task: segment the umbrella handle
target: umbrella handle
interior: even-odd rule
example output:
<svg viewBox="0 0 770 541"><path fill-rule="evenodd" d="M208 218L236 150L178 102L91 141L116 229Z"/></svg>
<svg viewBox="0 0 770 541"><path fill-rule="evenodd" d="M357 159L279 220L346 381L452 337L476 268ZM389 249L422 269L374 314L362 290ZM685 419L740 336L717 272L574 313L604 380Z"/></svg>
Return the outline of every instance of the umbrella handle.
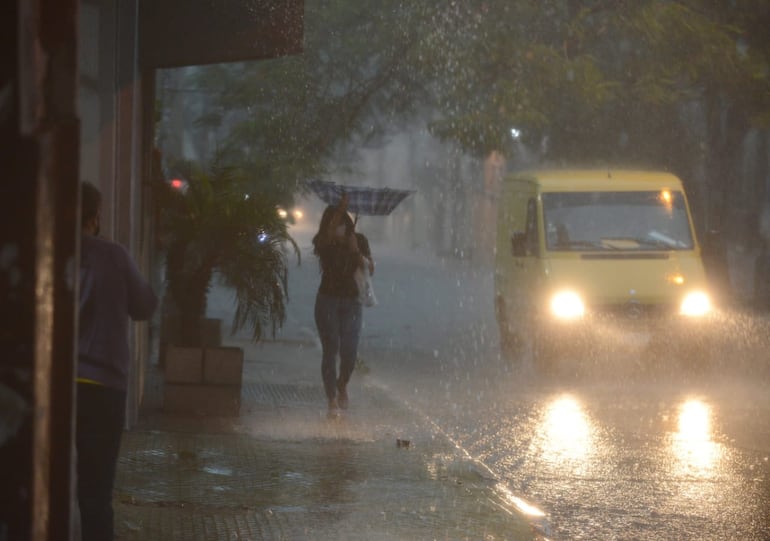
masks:
<svg viewBox="0 0 770 541"><path fill-rule="evenodd" d="M343 190L341 196L338 206L342 211L347 212L347 210L349 202L349 197L346 191Z"/></svg>

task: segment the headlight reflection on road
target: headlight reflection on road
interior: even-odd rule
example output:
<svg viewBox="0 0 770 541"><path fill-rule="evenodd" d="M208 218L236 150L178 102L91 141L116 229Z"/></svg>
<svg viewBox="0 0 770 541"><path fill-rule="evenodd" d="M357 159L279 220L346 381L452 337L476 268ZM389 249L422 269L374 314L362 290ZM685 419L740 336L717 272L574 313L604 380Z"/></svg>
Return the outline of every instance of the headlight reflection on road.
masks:
<svg viewBox="0 0 770 541"><path fill-rule="evenodd" d="M712 414L710 406L701 400L695 399L689 399L680 406L678 417L678 431L674 434L673 443L673 451L677 459L681 473L700 476L708 476L716 466L721 454L721 447L712 440Z"/></svg>
<svg viewBox="0 0 770 541"><path fill-rule="evenodd" d="M546 513L537 507L517 496L506 486L502 483L499 483L496 488L504 497L516 510L525 515L538 518L546 516Z"/></svg>
<svg viewBox="0 0 770 541"><path fill-rule="evenodd" d="M557 463L565 461L585 461L594 453L594 429L580 402L571 395L561 395L548 405L539 430L543 454L550 461Z"/></svg>

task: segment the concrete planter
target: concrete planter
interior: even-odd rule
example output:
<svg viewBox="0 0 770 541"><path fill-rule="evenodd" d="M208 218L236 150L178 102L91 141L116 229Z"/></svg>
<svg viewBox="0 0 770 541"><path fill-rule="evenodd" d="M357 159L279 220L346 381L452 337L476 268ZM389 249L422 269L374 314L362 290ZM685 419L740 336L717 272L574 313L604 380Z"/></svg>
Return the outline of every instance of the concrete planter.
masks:
<svg viewBox="0 0 770 541"><path fill-rule="evenodd" d="M177 314L169 313L164 315L161 323L159 361L161 368L165 367L167 351L168 347L172 344L179 343L180 331L180 320ZM220 346L222 343L221 319L207 318L201 318L201 345L205 347L214 346Z"/></svg>
<svg viewBox="0 0 770 541"><path fill-rule="evenodd" d="M235 347L214 347L192 348L169 345L166 351L164 411L171 413L232 416L239 416L243 365L243 350Z"/></svg>

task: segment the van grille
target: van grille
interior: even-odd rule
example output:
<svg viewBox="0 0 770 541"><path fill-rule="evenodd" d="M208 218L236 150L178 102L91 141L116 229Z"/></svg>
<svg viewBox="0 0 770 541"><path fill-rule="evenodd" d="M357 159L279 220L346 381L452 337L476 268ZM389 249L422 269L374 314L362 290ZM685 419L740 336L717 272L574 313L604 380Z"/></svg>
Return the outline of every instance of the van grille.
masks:
<svg viewBox="0 0 770 541"><path fill-rule="evenodd" d="M591 311L594 317L601 320L616 320L620 319L631 320L650 320L670 317L676 315L676 309L674 306L665 304L643 304L635 301L631 301L626 303L618 305L605 305L593 306Z"/></svg>

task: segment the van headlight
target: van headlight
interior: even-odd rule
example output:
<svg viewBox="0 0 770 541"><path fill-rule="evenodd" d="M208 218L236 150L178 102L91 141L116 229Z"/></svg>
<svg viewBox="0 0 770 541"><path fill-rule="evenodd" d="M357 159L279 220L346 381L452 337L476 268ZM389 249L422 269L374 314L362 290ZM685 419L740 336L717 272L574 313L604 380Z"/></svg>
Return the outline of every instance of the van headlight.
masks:
<svg viewBox="0 0 770 541"><path fill-rule="evenodd" d="M682 301L680 308L680 314L687 316L696 317L704 316L710 312L712 307L708 294L702 291L695 291L687 294Z"/></svg>
<svg viewBox="0 0 770 541"><path fill-rule="evenodd" d="M585 312L585 306L579 295L573 291L562 291L555 294L551 299L550 308L553 315L560 319L577 319L582 317Z"/></svg>

